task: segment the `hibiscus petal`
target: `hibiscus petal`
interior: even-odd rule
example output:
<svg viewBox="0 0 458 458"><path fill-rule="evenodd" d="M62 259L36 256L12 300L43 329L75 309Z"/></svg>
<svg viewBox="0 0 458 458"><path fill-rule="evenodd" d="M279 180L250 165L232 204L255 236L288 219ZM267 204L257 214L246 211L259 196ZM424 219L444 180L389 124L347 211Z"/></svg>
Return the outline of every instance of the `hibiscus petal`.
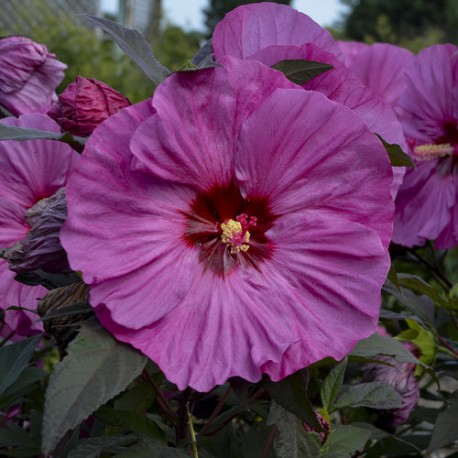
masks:
<svg viewBox="0 0 458 458"><path fill-rule="evenodd" d="M452 175L439 175L437 169L437 161L429 161L418 164L416 169L408 172L396 200L396 212L394 221L393 242L410 247L424 244L427 239L435 240L450 222L452 210L456 202L456 191L458 187L456 176Z"/></svg>
<svg viewBox="0 0 458 458"><path fill-rule="evenodd" d="M46 295L47 289L41 286L30 286L22 284L14 280L15 274L9 270L6 262L0 259L0 307L5 313L4 321L14 332L20 335L27 336L39 332L43 330L41 321L37 313L32 313L37 308L39 300ZM24 310L6 310L13 306L20 306L32 311Z"/></svg>
<svg viewBox="0 0 458 458"><path fill-rule="evenodd" d="M406 79L404 74L405 68L414 61L414 54L411 52L398 46L385 43L377 43L370 46L356 43L357 47L356 50L351 44L339 42L339 46L344 53L349 52L349 56L345 60L347 66L369 87L373 90L375 94L384 100L390 105L395 107L402 92L406 86Z"/></svg>
<svg viewBox="0 0 458 458"><path fill-rule="evenodd" d="M0 221L0 248L6 248L13 244L13 243L23 239L29 231L29 227L26 223L24 209L16 203L1 197L0 198L0 212L1 216Z"/></svg>
<svg viewBox="0 0 458 458"><path fill-rule="evenodd" d="M0 196L16 202L25 209L31 207L41 198L49 197L65 185L73 163L80 157L70 146L60 142L48 140L30 140L26 141L0 141ZM58 131L59 127L52 119L45 115L39 114L24 115L19 118L6 118L1 120L2 123L12 126L51 131Z"/></svg>
<svg viewBox="0 0 458 458"><path fill-rule="evenodd" d="M274 3L261 3L244 5L227 14L217 25L214 31L212 43L215 57L218 62L225 54L240 58L247 58L264 48L273 45L287 45L300 46L305 43L314 43L337 56L341 55L339 48L328 31L320 26L309 17L287 6Z"/></svg>
<svg viewBox="0 0 458 458"><path fill-rule="evenodd" d="M436 45L425 49L419 53L413 63L406 70L408 85L399 100L399 106L404 112L404 125L406 136L431 144L436 139L444 136L444 121L455 121L458 117L458 100L457 69L458 59L456 46L450 45Z"/></svg>
<svg viewBox="0 0 458 458"><path fill-rule="evenodd" d="M147 119L137 130L130 145L133 154L154 174L168 181L183 183L205 190L216 184L228 184L232 175L234 148L241 124L256 107L264 96L272 92L277 87L300 89L281 74L255 62L246 62L227 57L222 62L223 68L217 68L196 72L180 73L170 76L155 92L153 104L160 116ZM183 118L187 120L186 129L180 128ZM240 80L245 81L242 86Z"/></svg>
<svg viewBox="0 0 458 458"><path fill-rule="evenodd" d="M391 222L393 206L387 185L392 182L392 172L384 149L376 137L370 133L359 118L343 106L330 102L320 94L304 91L298 92L279 89L265 100L263 105L244 123L236 156L236 174L244 196L269 197L274 214L283 214L305 208L320 208L323 212L363 224L378 233L384 245L388 245L392 231Z"/></svg>

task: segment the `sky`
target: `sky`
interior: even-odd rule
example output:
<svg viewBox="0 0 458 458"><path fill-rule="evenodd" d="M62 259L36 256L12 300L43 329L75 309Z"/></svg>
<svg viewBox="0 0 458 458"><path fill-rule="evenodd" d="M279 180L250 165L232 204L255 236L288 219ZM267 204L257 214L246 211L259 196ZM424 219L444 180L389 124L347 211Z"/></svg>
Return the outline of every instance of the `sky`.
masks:
<svg viewBox="0 0 458 458"><path fill-rule="evenodd" d="M193 29L200 30L204 30L204 19L202 10L207 4L207 0L162 0L164 10L167 18L170 22L178 25L188 30ZM339 0L292 0L292 6L296 9L307 14L322 26L329 26L339 19L341 12L345 11L345 7L340 4ZM102 7L104 11L115 12L117 7L118 0L102 0Z"/></svg>

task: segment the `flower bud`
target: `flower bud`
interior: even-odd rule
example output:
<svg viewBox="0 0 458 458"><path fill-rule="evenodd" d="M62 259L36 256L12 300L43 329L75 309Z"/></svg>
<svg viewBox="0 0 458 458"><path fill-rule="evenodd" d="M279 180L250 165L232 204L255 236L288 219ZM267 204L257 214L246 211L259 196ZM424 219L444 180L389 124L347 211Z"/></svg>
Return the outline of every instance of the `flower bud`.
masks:
<svg viewBox="0 0 458 458"><path fill-rule="evenodd" d="M68 263L67 256L60 242L59 237L60 230L67 217L67 208L65 194L65 188L62 188L50 197L43 199L38 202L26 212L26 221L31 229L23 240L18 241L10 247L3 253L3 257L9 262L9 269L17 273L24 273L39 269L49 272L54 273L70 270Z"/></svg>
<svg viewBox="0 0 458 458"><path fill-rule="evenodd" d="M89 303L89 287L82 282L78 282L71 285L54 289L49 292L40 302L38 306L38 313L43 320L43 326L46 332L54 337L58 346L61 357L65 356L65 350L68 344L75 336L77 332L77 325L93 316L93 312L90 308ZM77 311L70 306L80 306Z"/></svg>
<svg viewBox="0 0 458 458"><path fill-rule="evenodd" d="M392 358L388 356L381 356L377 358L392 365L376 364L366 364L364 371L364 382L372 382L376 381L385 383L393 388L398 392L402 399L402 404L399 408L380 410L377 425L378 426L388 431L394 431L396 427L406 422L411 412L415 406L419 398L420 390L418 382L414 375L415 367L415 363L398 363Z"/></svg>
<svg viewBox="0 0 458 458"><path fill-rule="evenodd" d="M312 426L305 422L303 422L303 426L305 431L308 432L314 432L318 433L320 440L322 446L325 442L329 434L330 430L330 425L328 421L320 414L317 412L315 412L316 419L317 419L321 427L322 427L322 431L316 431Z"/></svg>
<svg viewBox="0 0 458 458"><path fill-rule="evenodd" d="M97 125L124 107L131 105L130 101L121 94L106 84L95 79L77 76L75 82L71 83L59 97L59 101L54 105L48 113L59 124L63 130L79 136L89 136Z"/></svg>
<svg viewBox="0 0 458 458"><path fill-rule="evenodd" d="M40 111L45 113L57 98L55 90L64 77L65 64L55 59L55 55L48 52L46 46L34 42L26 37L15 36L0 39L0 104L13 114L17 115Z"/></svg>

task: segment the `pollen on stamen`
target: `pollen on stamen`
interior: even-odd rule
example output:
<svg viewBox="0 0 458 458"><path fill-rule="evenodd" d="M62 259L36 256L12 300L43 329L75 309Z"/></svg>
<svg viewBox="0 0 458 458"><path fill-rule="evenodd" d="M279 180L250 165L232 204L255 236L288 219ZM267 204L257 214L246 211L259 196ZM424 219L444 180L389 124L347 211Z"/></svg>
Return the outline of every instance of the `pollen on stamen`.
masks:
<svg viewBox="0 0 458 458"><path fill-rule="evenodd" d="M236 216L236 219L229 219L222 223L221 224L221 241L227 245L231 254L234 254L242 252L246 252L249 248L249 242L251 234L248 229L257 225L257 217L250 217L248 220L248 215L244 214Z"/></svg>
<svg viewBox="0 0 458 458"><path fill-rule="evenodd" d="M414 155L416 160L421 161L436 159L447 156L453 155L457 149L450 144L427 144L414 147Z"/></svg>

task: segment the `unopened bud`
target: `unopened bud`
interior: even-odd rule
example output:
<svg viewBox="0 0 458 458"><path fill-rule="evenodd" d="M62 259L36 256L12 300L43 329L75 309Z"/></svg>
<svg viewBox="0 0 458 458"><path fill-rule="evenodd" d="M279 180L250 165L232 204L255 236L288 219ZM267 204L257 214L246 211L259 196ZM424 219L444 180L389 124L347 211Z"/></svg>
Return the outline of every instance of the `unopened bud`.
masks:
<svg viewBox="0 0 458 458"><path fill-rule="evenodd" d="M65 194L65 188L62 188L50 197L43 199L38 202L26 212L26 222L31 228L25 238L19 241L4 251L3 256L9 263L9 269L17 273L24 273L39 269L52 273L69 271L70 270L66 253L61 245L59 237L60 230L67 217L67 208Z"/></svg>
<svg viewBox="0 0 458 458"><path fill-rule="evenodd" d="M77 76L76 80L67 87L59 97L59 101L52 107L48 114L51 117L60 125L63 130L78 136L89 136L96 127L103 121L123 108L132 104L129 100L117 91L108 85L95 79Z"/></svg>

